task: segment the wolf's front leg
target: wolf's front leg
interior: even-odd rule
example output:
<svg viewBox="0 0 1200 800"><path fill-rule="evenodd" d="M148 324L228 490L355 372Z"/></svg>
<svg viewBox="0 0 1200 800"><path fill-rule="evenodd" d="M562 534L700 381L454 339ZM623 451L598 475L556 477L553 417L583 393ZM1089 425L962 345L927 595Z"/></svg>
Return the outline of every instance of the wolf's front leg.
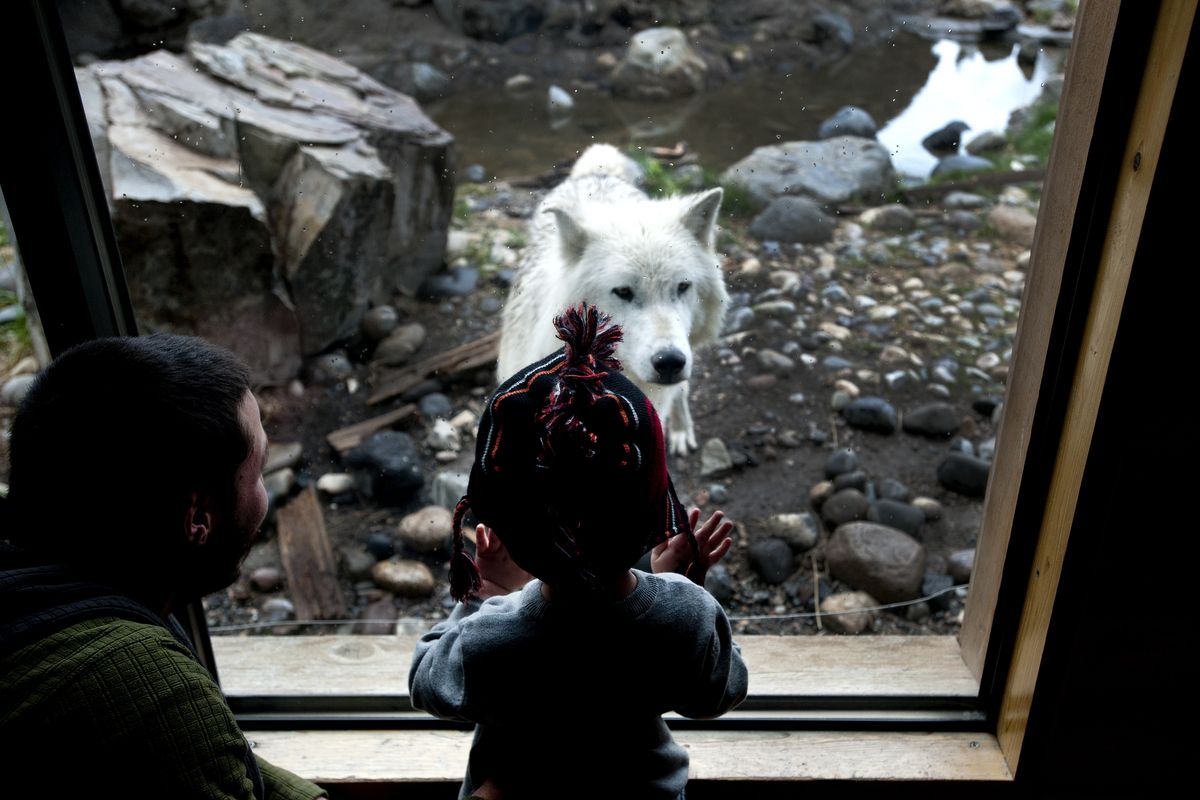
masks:
<svg viewBox="0 0 1200 800"><path fill-rule="evenodd" d="M668 406L668 413L665 421L668 449L671 454L684 456L698 447L688 401L689 389L688 383L684 382L675 393Z"/></svg>

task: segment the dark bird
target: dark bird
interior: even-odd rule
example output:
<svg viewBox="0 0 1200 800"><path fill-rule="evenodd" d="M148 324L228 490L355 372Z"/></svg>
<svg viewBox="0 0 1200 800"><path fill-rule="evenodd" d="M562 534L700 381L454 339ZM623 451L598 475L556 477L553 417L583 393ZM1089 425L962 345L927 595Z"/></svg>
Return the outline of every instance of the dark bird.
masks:
<svg viewBox="0 0 1200 800"><path fill-rule="evenodd" d="M930 134L922 140L922 145L930 152L935 155L944 155L954 153L958 150L962 133L970 127L964 122L957 120L947 124L942 128Z"/></svg>

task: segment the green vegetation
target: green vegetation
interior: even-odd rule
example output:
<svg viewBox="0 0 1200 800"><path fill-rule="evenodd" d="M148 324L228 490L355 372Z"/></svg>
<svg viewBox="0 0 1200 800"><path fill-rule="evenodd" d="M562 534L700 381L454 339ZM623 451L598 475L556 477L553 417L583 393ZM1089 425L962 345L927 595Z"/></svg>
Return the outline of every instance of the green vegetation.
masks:
<svg viewBox="0 0 1200 800"><path fill-rule="evenodd" d="M1054 130L1057 108L1057 103L1048 101L1040 101L1028 108L1026 118L1013 138L1011 144L1016 153L1032 155L1037 159L1039 166L1043 166L1048 162Z"/></svg>
<svg viewBox="0 0 1200 800"><path fill-rule="evenodd" d="M643 174L643 188L651 197L660 196L670 196L684 193L691 190L691 185L681 181L674 172L660 160L646 155L638 150L629 154L641 167Z"/></svg>
<svg viewBox="0 0 1200 800"><path fill-rule="evenodd" d="M464 196L459 196L455 199L453 211L453 218L461 222L467 220L470 214L470 205Z"/></svg>
<svg viewBox="0 0 1200 800"><path fill-rule="evenodd" d="M762 204L741 185L730 183L721 183L717 174L708 168L701 168L701 181L698 187L693 176L680 176L676 168L639 150L634 150L626 153L639 164L643 172L643 188L651 197L675 195L722 186L724 193L721 211L722 216L732 218L750 218L762 211Z"/></svg>
<svg viewBox="0 0 1200 800"><path fill-rule="evenodd" d="M726 183L721 186L724 190L724 196L722 206L722 214L732 218L747 219L757 215L762 209L762 204L742 184Z"/></svg>

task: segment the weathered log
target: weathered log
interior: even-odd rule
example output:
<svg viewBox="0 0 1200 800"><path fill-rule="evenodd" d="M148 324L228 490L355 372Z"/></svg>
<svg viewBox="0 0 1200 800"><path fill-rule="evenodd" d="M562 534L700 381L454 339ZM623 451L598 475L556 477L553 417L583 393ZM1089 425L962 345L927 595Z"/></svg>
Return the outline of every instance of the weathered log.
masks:
<svg viewBox="0 0 1200 800"><path fill-rule="evenodd" d="M1021 183L1042 183L1045 177L1045 169L1016 170L999 172L985 172L965 179L923 185L900 190L899 194L907 201L942 196L954 191L971 191L977 189Z"/></svg>
<svg viewBox="0 0 1200 800"><path fill-rule="evenodd" d="M347 615L346 605L337 576L336 564L326 532L322 510L314 489L309 487L277 512L277 525L280 551L298 620L342 619Z"/></svg>
<svg viewBox="0 0 1200 800"><path fill-rule="evenodd" d="M339 453L347 452L368 439L378 431L392 426L396 423L412 415L416 409L416 405L408 404L386 413L352 425L344 427L329 433L326 437L326 441Z"/></svg>
<svg viewBox="0 0 1200 800"><path fill-rule="evenodd" d="M439 374L450 378L489 364L497 358L500 335L497 331L407 367L385 373L368 399L368 404L373 405L401 394L431 376Z"/></svg>

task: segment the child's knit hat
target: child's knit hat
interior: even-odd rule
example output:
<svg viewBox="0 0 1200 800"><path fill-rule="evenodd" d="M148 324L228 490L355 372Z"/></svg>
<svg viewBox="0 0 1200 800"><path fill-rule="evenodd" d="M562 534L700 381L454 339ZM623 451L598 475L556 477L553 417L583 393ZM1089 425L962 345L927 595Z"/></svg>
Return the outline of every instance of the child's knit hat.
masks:
<svg viewBox="0 0 1200 800"><path fill-rule="evenodd" d="M460 600L476 592L481 582L474 562L464 551L462 520L468 506L482 523L495 529L516 563L529 572L556 585L584 588L616 576L631 567L647 550L679 533L687 534L695 555L699 551L687 517L668 475L664 439L658 414L646 396L621 373L613 352L623 333L595 308L580 304L553 320L564 348L516 372L493 393L482 416L467 494L461 499L454 513L454 547L450 575L452 597Z"/></svg>

